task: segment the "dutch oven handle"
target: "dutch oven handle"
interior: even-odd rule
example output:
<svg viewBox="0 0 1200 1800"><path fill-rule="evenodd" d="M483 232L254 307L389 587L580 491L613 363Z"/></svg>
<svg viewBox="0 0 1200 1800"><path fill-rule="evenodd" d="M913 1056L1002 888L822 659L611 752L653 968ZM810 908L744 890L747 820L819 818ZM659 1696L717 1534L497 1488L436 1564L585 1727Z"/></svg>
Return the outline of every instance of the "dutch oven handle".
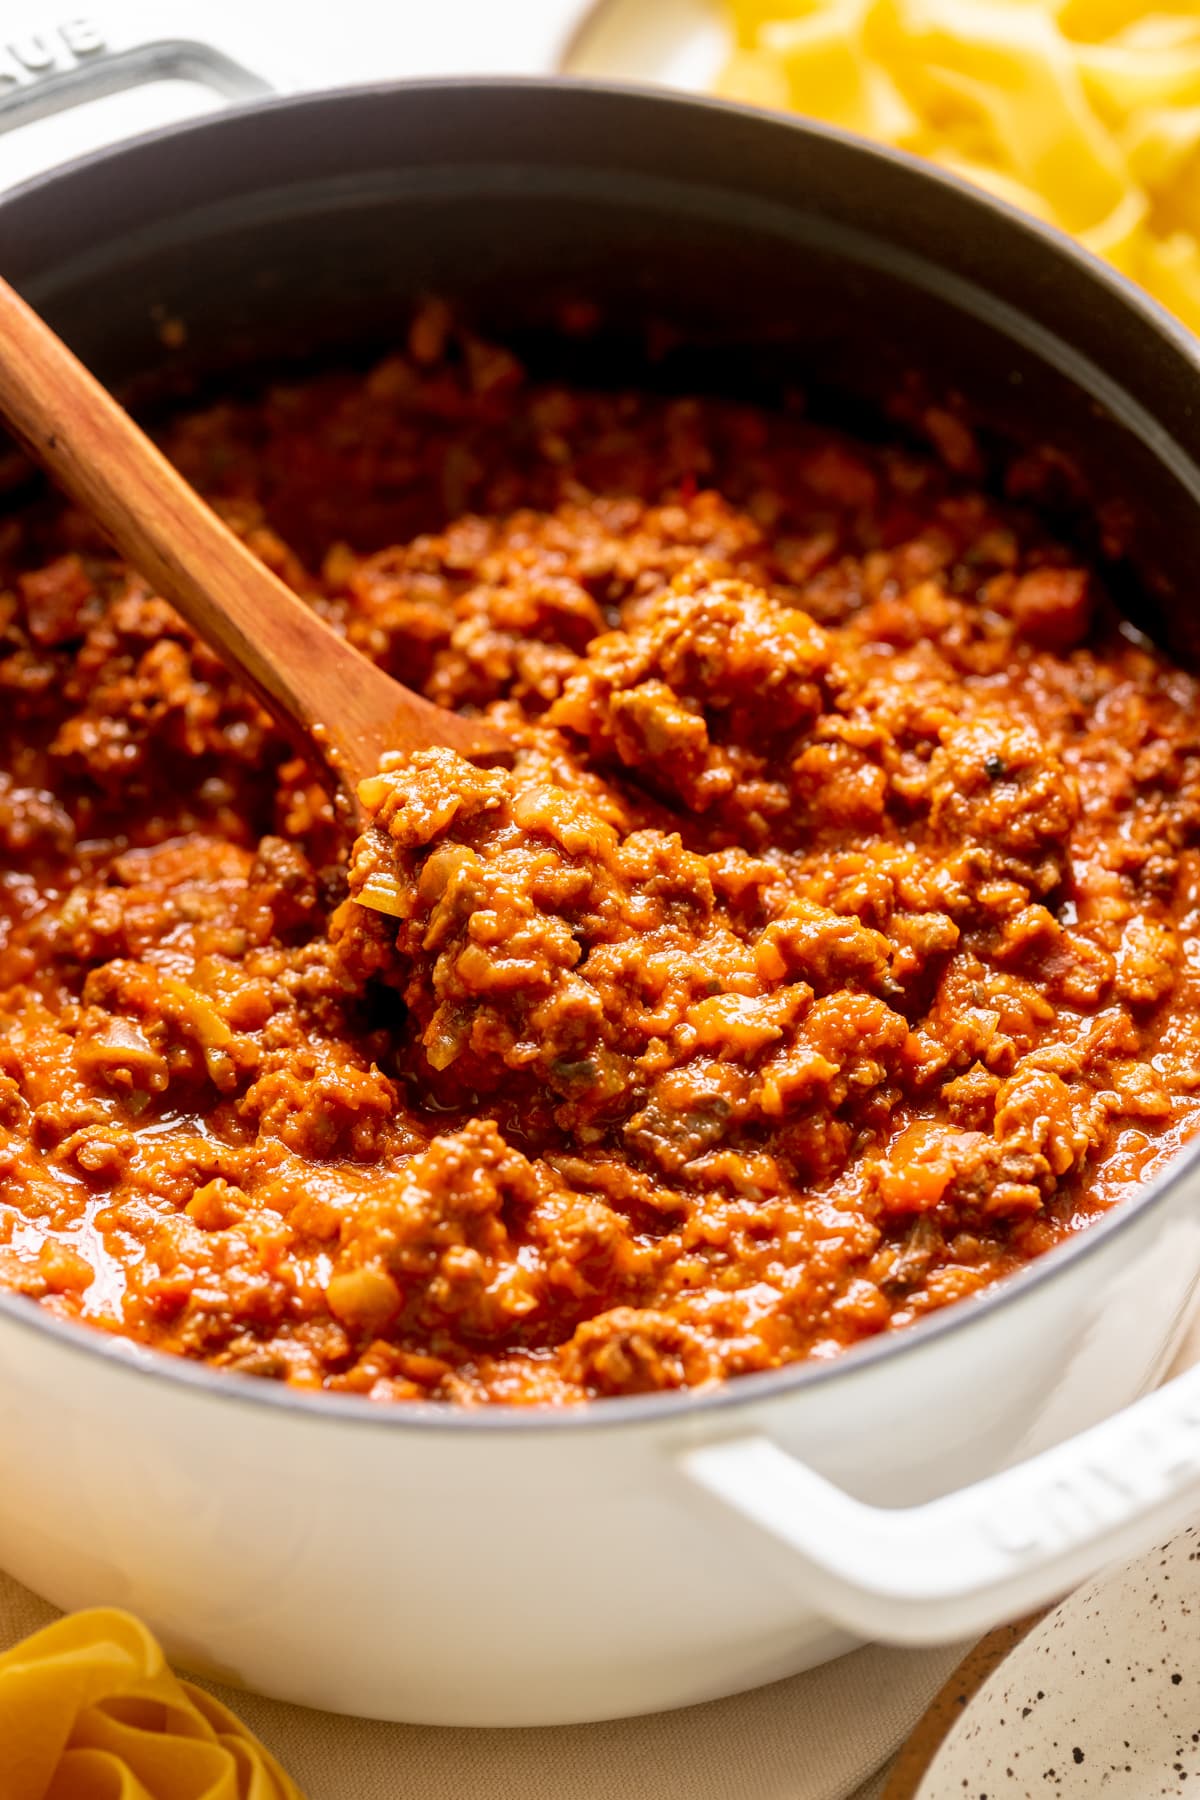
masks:
<svg viewBox="0 0 1200 1800"><path fill-rule="evenodd" d="M685 1475L719 1501L776 1538L799 1560L796 1574L805 1599L826 1618L861 1637L902 1645L927 1645L970 1637L1059 1598L1106 1564L1143 1553L1195 1519L1200 1506L1200 1364L1123 1411L1071 1439L963 1490L915 1507L895 1510L862 1503L827 1481L765 1436L746 1436L690 1450L680 1458Z"/></svg>
<svg viewBox="0 0 1200 1800"><path fill-rule="evenodd" d="M134 26L124 32L84 16L50 17L44 25L25 25L8 33L0 27L0 134L78 105L154 81L179 80L199 83L231 103L259 98L275 91L270 83L221 50L187 33L141 37ZM154 22L161 27L172 8L158 8ZM187 15L194 24L197 8L191 4Z"/></svg>

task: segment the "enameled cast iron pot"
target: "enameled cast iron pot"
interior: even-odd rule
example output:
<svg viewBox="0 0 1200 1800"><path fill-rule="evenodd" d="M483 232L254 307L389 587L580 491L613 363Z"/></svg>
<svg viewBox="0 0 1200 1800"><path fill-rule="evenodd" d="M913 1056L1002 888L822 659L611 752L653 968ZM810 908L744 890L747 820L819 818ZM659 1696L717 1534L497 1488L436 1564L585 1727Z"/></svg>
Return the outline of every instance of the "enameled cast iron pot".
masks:
<svg viewBox="0 0 1200 1800"><path fill-rule="evenodd" d="M396 1719L473 1726L571 1722L681 1705L797 1672L869 1635L912 1644L969 1635L1052 1597L1114 1555L1133 1553L1200 1505L1200 1373L1142 1400L1177 1342L1200 1267L1200 1151L1195 1146L1134 1201L994 1292L833 1363L744 1378L715 1392L614 1400L562 1414L380 1407L208 1371L56 1323L23 1299L0 1297L0 1564L61 1606L120 1603L143 1615L181 1662L298 1702ZM687 381L883 391L906 368L962 393L997 433L1063 450L1126 553L1117 587L1137 572L1148 622L1187 651L1200 555L1200 365L1197 343L1129 285L1054 233L927 169L828 130L693 100L548 82L384 87L262 105L156 136L61 169L0 200L0 266L109 380L275 359L283 349L386 341L416 294L453 295L493 328L534 323L555 295L590 291L616 326L666 318L713 347L688 363ZM186 321L187 349L167 352L158 337L164 315ZM583 347L575 370L611 377L614 353ZM634 380L632 336L617 359Z"/></svg>

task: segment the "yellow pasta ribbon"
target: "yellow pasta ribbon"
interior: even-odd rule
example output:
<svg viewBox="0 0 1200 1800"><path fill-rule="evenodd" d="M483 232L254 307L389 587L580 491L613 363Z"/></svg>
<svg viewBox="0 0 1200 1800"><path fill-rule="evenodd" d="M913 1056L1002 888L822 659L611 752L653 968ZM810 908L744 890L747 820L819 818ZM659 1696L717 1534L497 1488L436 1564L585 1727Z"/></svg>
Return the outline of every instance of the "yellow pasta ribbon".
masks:
<svg viewBox="0 0 1200 1800"><path fill-rule="evenodd" d="M1193 329L1200 332L1200 4L1195 0L996 0L728 0L735 46L717 85L727 96L780 110L791 109L921 155L1067 231L1147 287Z"/></svg>
<svg viewBox="0 0 1200 1800"><path fill-rule="evenodd" d="M219 1701L173 1675L154 1636L138 1620L120 1610L104 1608L69 1614L0 1656L0 1788L5 1800L303 1800L303 1796L257 1739Z"/></svg>

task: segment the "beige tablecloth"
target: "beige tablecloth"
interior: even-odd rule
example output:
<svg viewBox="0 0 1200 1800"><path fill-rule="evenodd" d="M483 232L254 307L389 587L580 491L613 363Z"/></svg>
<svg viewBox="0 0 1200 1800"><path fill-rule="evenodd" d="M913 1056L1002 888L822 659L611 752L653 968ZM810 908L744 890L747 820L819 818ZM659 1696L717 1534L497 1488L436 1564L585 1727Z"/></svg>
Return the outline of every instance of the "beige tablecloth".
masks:
<svg viewBox="0 0 1200 1800"><path fill-rule="evenodd" d="M850 1800L875 1800L882 1771L965 1651L963 1645L929 1651L896 1651L871 1646L803 1675L728 1700L636 1720L573 1728L481 1732L386 1725L309 1711L208 1684L272 1750L312 1800ZM0 1574L0 1651L56 1617L55 1609ZM1200 1324L1195 1326L1175 1369L1200 1358Z"/></svg>

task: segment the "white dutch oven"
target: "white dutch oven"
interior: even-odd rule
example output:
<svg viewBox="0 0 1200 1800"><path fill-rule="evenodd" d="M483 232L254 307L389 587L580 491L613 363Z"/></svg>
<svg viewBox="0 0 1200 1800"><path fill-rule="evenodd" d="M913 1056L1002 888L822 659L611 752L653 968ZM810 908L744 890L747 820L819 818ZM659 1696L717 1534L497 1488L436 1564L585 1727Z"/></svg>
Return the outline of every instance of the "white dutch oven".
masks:
<svg viewBox="0 0 1200 1800"><path fill-rule="evenodd" d="M611 1401L567 1414L423 1410L313 1397L165 1359L50 1320L28 1301L0 1296L0 1565L62 1606L117 1602L143 1615L179 1660L289 1700L403 1720L490 1726L578 1721L681 1705L787 1675L869 1636L916 1644L982 1631L1166 1533L1200 1504L1200 1372L1145 1398L1179 1337L1200 1267L1200 1172L1191 1150L1138 1198L994 1293L831 1363L747 1378L710 1394ZM1095 505L1118 497L1128 526L1119 583L1136 572L1154 626L1189 647L1200 543L1200 366L1193 341L1117 277L1050 232L912 163L821 130L695 101L541 83L446 83L287 99L212 118L78 162L0 198L0 264L105 376L165 380L300 348L386 337L416 293L449 292L498 327L534 322L554 295L585 290L601 298L614 327L664 316L714 346L679 378L776 386L795 377L878 396L902 369L963 391L996 432L1063 448ZM187 350L163 350L156 321L184 319ZM600 378L613 355L576 351ZM615 353L630 378L632 336ZM54 93L75 92L66 66Z"/></svg>

